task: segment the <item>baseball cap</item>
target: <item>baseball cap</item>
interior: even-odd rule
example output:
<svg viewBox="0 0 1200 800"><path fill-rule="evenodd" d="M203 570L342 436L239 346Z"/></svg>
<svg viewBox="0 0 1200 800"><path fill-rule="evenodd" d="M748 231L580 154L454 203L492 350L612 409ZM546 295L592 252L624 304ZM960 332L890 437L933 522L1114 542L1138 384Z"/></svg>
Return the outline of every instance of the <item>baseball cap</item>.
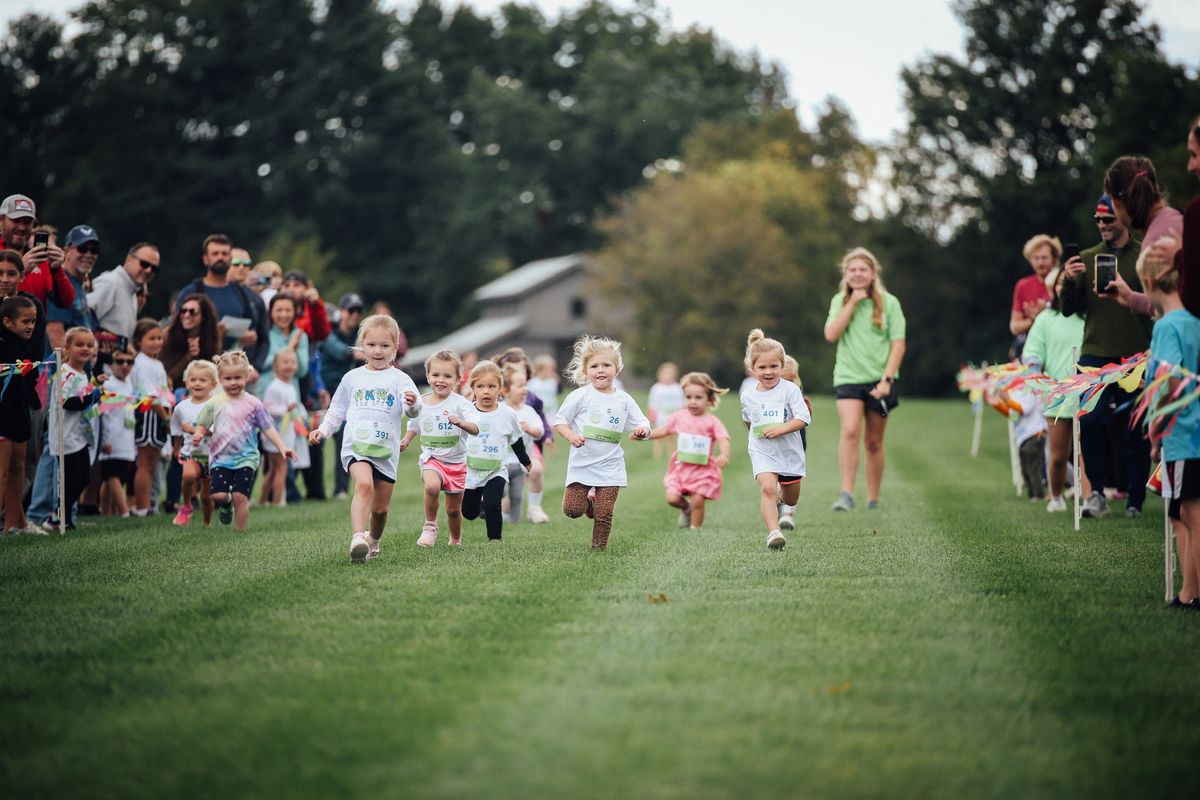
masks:
<svg viewBox="0 0 1200 800"><path fill-rule="evenodd" d="M1098 199L1095 211L1095 215L1110 216L1116 216L1115 211L1110 197L1106 194L1102 194Z"/></svg>
<svg viewBox="0 0 1200 800"><path fill-rule="evenodd" d="M306 274L299 270L290 270L285 272L282 279L285 282L291 280L307 284L308 280Z"/></svg>
<svg viewBox="0 0 1200 800"><path fill-rule="evenodd" d="M0 215L15 219L25 217L32 218L36 218L36 206L33 200L27 196L19 194L7 196L0 205Z"/></svg>
<svg viewBox="0 0 1200 800"><path fill-rule="evenodd" d="M86 225L77 225L69 231L64 241L64 246L68 247L75 246L91 241L100 244L100 238L93 227Z"/></svg>
<svg viewBox="0 0 1200 800"><path fill-rule="evenodd" d="M362 298L356 293L351 292L343 294L339 299L338 304L339 309L348 310L356 308L361 309L365 306Z"/></svg>

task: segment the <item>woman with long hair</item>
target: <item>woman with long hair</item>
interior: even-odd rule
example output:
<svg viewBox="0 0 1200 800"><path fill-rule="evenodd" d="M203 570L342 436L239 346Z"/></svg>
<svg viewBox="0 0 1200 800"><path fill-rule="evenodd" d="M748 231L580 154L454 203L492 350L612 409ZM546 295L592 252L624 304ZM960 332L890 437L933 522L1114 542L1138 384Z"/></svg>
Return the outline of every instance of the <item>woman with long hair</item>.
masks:
<svg viewBox="0 0 1200 800"><path fill-rule="evenodd" d="M212 302L202 293L193 293L184 297L168 325L161 359L173 388L177 389L183 386L183 375L188 364L197 359L211 360L222 351L222 341L216 309Z"/></svg>

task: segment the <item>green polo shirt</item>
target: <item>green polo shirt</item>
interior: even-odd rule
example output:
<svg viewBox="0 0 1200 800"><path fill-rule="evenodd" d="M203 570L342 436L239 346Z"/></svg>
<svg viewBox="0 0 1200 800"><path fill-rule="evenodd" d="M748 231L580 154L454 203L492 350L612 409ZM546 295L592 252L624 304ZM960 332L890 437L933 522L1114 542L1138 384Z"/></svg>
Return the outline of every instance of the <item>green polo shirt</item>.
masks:
<svg viewBox="0 0 1200 800"><path fill-rule="evenodd" d="M904 339L906 334L906 321L899 301L895 296L885 292L882 324L879 328L873 323L874 301L870 299L863 300L856 306L849 322L838 341L833 380L834 385L876 383L882 378L890 353L892 341ZM844 307L844 294L839 292L832 299L826 324L832 322Z"/></svg>

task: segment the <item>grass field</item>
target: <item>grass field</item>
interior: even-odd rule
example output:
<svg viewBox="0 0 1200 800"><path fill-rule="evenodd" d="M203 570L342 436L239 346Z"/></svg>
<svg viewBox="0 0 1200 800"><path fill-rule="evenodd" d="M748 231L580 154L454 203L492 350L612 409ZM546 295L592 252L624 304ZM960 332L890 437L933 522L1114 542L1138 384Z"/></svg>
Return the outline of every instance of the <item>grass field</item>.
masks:
<svg viewBox="0 0 1200 800"><path fill-rule="evenodd" d="M500 545L485 542L481 522L469 523L463 550L416 548L421 516L411 453L405 456L380 561L349 566L347 503L334 501L252 513L250 530L173 528L167 518L99 523L67 536L6 539L0 548L0 797L653 797L1187 797L1200 787L1200 615L1162 607L1161 504L1153 499L1139 522L1116 514L1072 532L1069 519L1013 496L1002 420L989 414L980 458L967 457L971 416L967 403L906 401L891 420L883 510L835 514L837 430L832 401L820 400L794 537L783 552L767 552L739 424L724 499L712 504L703 532L680 531L661 499L661 472L646 443L626 444L632 487L621 494L610 550L591 553L589 521L509 526ZM546 509L557 508L565 458L562 447L551 460ZM734 431L735 401L721 410Z"/></svg>

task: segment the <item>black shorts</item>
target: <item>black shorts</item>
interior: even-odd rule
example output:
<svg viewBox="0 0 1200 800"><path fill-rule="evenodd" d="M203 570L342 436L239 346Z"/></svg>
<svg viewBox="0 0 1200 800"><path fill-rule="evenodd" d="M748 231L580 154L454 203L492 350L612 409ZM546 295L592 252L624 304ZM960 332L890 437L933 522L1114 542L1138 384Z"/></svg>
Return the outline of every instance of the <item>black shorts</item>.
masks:
<svg viewBox="0 0 1200 800"><path fill-rule="evenodd" d="M106 481L112 478L117 478L123 483L127 484L132 481L136 470L136 462L134 461L119 459L107 459L98 461L101 479Z"/></svg>
<svg viewBox="0 0 1200 800"><path fill-rule="evenodd" d="M1164 476L1164 492L1170 491L1171 497L1168 509L1168 513L1171 519L1180 520L1181 501L1200 499L1200 459L1192 459L1165 463Z"/></svg>
<svg viewBox="0 0 1200 800"><path fill-rule="evenodd" d="M778 482L781 486L788 485L800 482L804 476L788 475L781 474L777 476Z"/></svg>
<svg viewBox="0 0 1200 800"><path fill-rule="evenodd" d="M348 462L346 471L349 472L349 467L355 463L366 463L370 465L372 470L374 480L394 484L396 479L385 476L371 461L351 457Z"/></svg>
<svg viewBox="0 0 1200 800"><path fill-rule="evenodd" d="M18 444L26 442L31 438L32 431L31 418L31 411L27 408L15 407L8 413L0 414L0 439L8 440ZM19 392L24 390L18 379L12 382L12 386L8 387L10 391Z"/></svg>
<svg viewBox="0 0 1200 800"><path fill-rule="evenodd" d="M210 492L214 494L231 493L238 493L248 497L251 495L253 485L256 473L256 469L248 467L234 469L218 467L213 467L210 471Z"/></svg>
<svg viewBox="0 0 1200 800"><path fill-rule="evenodd" d="M167 440L167 425L153 410L143 411L138 410L135 414L135 442L138 447L152 447L160 449L164 446Z"/></svg>
<svg viewBox="0 0 1200 800"><path fill-rule="evenodd" d="M861 384L844 384L835 386L835 395L837 400L849 399L863 402L867 410L886 416L898 405L898 396L895 384L892 385L891 392L882 401L870 396L870 392L876 387L878 383L863 383Z"/></svg>

